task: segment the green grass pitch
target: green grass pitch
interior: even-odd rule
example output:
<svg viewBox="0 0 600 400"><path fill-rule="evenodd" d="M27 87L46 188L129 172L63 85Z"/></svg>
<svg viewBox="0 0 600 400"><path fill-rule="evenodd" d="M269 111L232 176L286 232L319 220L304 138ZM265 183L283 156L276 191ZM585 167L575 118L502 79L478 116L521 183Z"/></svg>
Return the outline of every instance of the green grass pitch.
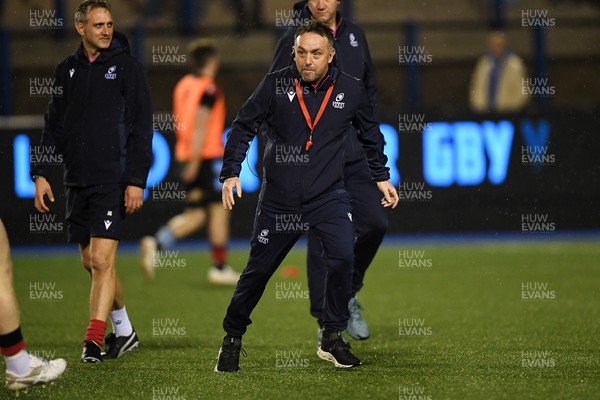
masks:
<svg viewBox="0 0 600 400"><path fill-rule="evenodd" d="M140 348L120 358L97 365L81 364L79 358L88 318L89 278L81 266L75 249L65 256L14 256L15 282L21 309L23 331L30 351L41 356L67 358L68 369L56 384L29 389L24 398L47 399L397 399L407 400L533 398L591 399L600 397L600 246L595 242L535 242L525 241L436 246L388 244L381 249L367 275L365 288L358 294L373 336L363 342L351 341L353 351L365 365L351 370L339 370L316 356L317 325L309 313L303 248L293 250L283 264L299 266L301 272L297 278L284 278L279 270L273 277L252 317L253 323L242 341L248 357L241 357L239 374L218 374L212 371L223 334L221 323L233 289L208 285L206 274L211 259L206 252L177 252L168 254L153 283L144 282L135 253L120 253L117 266L125 288L127 309L141 341ZM232 250L228 262L240 270L247 258L247 249ZM0 398L11 398L9 392L1 390Z"/></svg>

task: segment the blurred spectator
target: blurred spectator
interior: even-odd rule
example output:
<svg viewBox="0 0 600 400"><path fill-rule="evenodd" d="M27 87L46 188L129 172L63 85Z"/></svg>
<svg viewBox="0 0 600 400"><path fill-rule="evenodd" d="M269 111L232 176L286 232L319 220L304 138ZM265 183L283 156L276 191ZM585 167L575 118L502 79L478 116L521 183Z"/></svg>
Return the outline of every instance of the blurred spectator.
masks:
<svg viewBox="0 0 600 400"><path fill-rule="evenodd" d="M471 77L469 98L471 111L479 113L492 112L500 113L519 112L524 108L528 100L526 91L522 90L525 74L525 67L520 57L508 50L505 34L501 32L494 32L488 38L488 53L480 58Z"/></svg>

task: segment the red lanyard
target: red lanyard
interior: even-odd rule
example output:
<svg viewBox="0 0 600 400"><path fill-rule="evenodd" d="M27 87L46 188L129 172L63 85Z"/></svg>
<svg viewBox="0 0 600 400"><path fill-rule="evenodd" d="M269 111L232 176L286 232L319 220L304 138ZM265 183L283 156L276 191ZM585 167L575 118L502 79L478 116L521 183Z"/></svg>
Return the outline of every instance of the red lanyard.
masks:
<svg viewBox="0 0 600 400"><path fill-rule="evenodd" d="M306 144L306 152L310 149L313 143L312 138L313 132L321 117L325 110L326 106L334 88L335 81L333 81L327 91L314 122L312 121L304 100L301 87L299 82L296 78L295 82L298 98L303 114L308 126L311 130L309 138Z"/></svg>

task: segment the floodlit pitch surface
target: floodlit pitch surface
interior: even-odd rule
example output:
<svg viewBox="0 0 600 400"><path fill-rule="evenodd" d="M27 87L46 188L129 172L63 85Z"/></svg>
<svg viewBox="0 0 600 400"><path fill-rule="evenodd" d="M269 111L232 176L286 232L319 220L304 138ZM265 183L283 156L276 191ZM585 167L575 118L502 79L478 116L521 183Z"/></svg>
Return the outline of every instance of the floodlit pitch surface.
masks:
<svg viewBox="0 0 600 400"><path fill-rule="evenodd" d="M163 252L156 261L157 271L155 282L144 282L136 255L124 253L118 257L118 268L126 289L126 306L141 341L140 348L119 359L93 365L80 363L81 344L88 321L89 279L74 250L67 256L14 257L15 281L21 308L23 330L31 353L47 357L65 357L69 364L64 376L54 385L29 389L31 399L221 399L228 398L267 399L392 399L595 398L600 392L600 245L596 242L523 242L424 247L411 244L388 244L379 252L367 276L365 289L359 294L372 335L368 341L351 341L352 349L365 365L351 370L339 370L316 356L317 322L309 315L304 250L293 250L282 266L300 266L300 276L284 277L279 271L273 276L252 316L253 323L242 341L248 357L241 357L239 373L229 374L212 372L223 334L221 323L233 289L208 285L206 274L210 259L206 252ZM231 252L229 263L240 269L247 257L246 249ZM4 390L0 398L8 398Z"/></svg>

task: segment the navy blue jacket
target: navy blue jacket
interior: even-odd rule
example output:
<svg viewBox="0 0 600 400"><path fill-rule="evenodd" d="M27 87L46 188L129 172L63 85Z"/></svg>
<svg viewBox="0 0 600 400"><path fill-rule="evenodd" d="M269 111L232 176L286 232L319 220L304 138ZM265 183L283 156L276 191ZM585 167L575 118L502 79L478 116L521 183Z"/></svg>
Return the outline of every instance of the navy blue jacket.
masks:
<svg viewBox="0 0 600 400"><path fill-rule="evenodd" d="M377 122L372 119L373 112L364 87L360 80L331 67L324 81L316 88L302 81L295 64L267 75L241 109L233 123L226 145L220 180L239 176L249 145L263 120L267 123L266 145L263 163L263 181L261 191L261 204L276 210L297 210L303 205L322 198L337 190L343 191L344 139L352 124L360 128L361 133L358 137L364 148L373 179L380 181L389 180L389 169L385 166L387 159L383 152L384 141ZM313 145L308 152L305 148L310 131L302 112L294 86L295 78L302 82L302 90L308 111L313 122L331 83L335 80L335 86L322 117L313 132Z"/></svg>
<svg viewBox="0 0 600 400"><path fill-rule="evenodd" d="M54 74L55 93L49 103L41 143L42 148L54 149L64 157L64 186L82 187L101 184L120 183L145 188L148 173L152 163L152 113L149 89L144 69L140 62L130 55L128 42L123 34L115 32L110 47L99 55L93 63L88 60L81 44L74 54L70 55L56 67ZM48 176L50 166L42 164L32 165L31 175Z"/></svg>
<svg viewBox="0 0 600 400"><path fill-rule="evenodd" d="M339 68L346 73L362 80L366 90L368 98L374 112L373 119L378 120L377 113L377 101L376 78L365 34L361 27L349 20L345 19L338 13L336 19L338 26L335 32L335 40L334 45L336 52L336 63ZM275 71L290 65L293 61L293 54L294 36L298 26L290 26L278 42L269 72ZM345 147L346 161L351 162L364 157L363 150L355 136L349 135ZM312 17L306 0L298 2L294 6L295 16L300 16L294 20L304 21Z"/></svg>

